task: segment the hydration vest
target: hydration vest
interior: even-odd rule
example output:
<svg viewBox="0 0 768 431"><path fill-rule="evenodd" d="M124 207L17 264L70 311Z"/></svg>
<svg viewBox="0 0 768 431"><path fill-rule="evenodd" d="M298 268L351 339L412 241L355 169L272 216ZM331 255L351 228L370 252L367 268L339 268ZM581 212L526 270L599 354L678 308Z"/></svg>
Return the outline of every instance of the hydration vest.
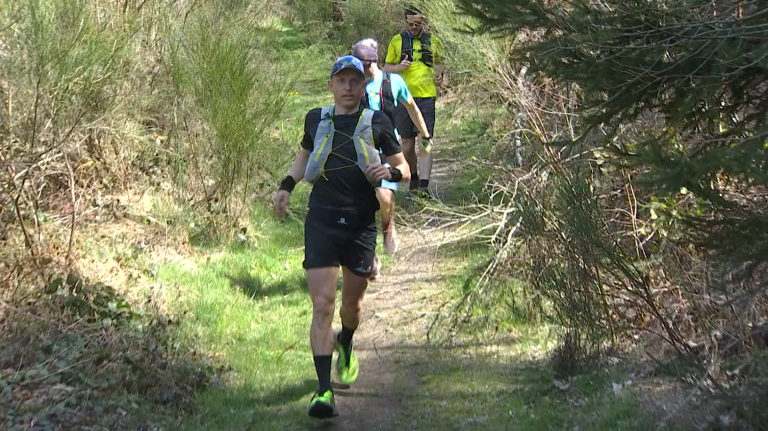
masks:
<svg viewBox="0 0 768 431"><path fill-rule="evenodd" d="M423 31L422 32L419 38L421 42L421 61L429 67L433 67L433 53L431 47L431 34ZM400 34L402 39L401 48L401 62L406 58L413 63L414 59L414 55L413 38L408 31L405 31Z"/></svg>
<svg viewBox="0 0 768 431"><path fill-rule="evenodd" d="M391 81L391 73L387 72L383 72L382 82L379 94L380 96L380 100L381 112L385 114L389 118L393 125L395 124L395 103L394 96L392 92ZM368 91L364 89L364 96L362 100L363 106L370 109L370 103Z"/></svg>
<svg viewBox="0 0 768 431"><path fill-rule="evenodd" d="M310 154L305 171L304 177L307 182L313 183L320 177L326 178L325 173L325 164L332 151L335 131L333 123L334 105L322 107L320 120L315 134L313 150ZM363 109L352 137L353 142L356 152L356 165L364 172L370 163L380 163L379 151L374 148L372 122L374 111L369 109Z"/></svg>

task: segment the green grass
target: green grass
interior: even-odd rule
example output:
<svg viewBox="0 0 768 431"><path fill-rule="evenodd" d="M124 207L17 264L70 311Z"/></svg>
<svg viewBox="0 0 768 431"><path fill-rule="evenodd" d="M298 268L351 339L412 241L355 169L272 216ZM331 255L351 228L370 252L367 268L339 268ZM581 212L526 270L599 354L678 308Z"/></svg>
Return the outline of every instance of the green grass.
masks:
<svg viewBox="0 0 768 431"><path fill-rule="evenodd" d="M494 146L498 137L494 135L493 122L498 110L454 100L449 103L438 102L437 122L436 129L437 143L440 147L439 159L444 163L452 164L450 171L455 171L455 177L449 188L445 190L441 198L446 203L456 205L472 204L477 203L478 196L484 204L485 186L491 175L490 169L469 164L494 159Z"/></svg>
<svg viewBox="0 0 768 431"><path fill-rule="evenodd" d="M568 390L563 391L553 384L554 377L543 360L529 358L532 346L524 342L514 346L482 351L433 355L428 360L429 367L421 365L419 393L406 395L407 412L399 421L400 425L409 429L450 430L465 430L469 429L546 431L554 429L567 430L646 430L655 429L652 418L643 413L640 405L630 394L622 393L617 396L613 393L612 382L624 382L625 370L611 369L573 379ZM542 337L541 330L529 327L530 333L523 338L534 342ZM411 366L420 366L418 361Z"/></svg>
<svg viewBox="0 0 768 431"><path fill-rule="evenodd" d="M309 423L306 414L307 398L317 387L308 339L312 305L306 291L306 281L303 267L303 218L310 188L302 183L292 194L291 210L295 217L276 218L267 203L254 207L249 244L206 250L206 258L200 258L193 269L181 264L163 267L158 272L159 281L180 284L184 293L175 304L176 311L188 310L180 331L185 344L218 356L233 368L222 387L207 390L199 397L195 416L185 424L187 429L237 429L286 430L304 427ZM309 109L333 102L326 87L327 74L335 55L333 48L327 45L309 45L300 33L277 22L264 30L265 39L273 48L271 61L282 61L288 70L302 71L290 94L287 109L275 126L287 154L295 154L302 136L304 116ZM288 165L275 167L279 171L287 170Z"/></svg>
<svg viewBox="0 0 768 431"><path fill-rule="evenodd" d="M267 203L255 206L247 245L222 246L203 249L194 265L173 264L159 268L158 279L167 284L179 283L181 295L172 304L177 313L187 312L178 330L183 344L213 354L233 368L218 387L210 388L199 396L194 415L183 422L184 430L287 430L312 428L314 423L305 415L310 395L317 387L308 339L311 310L303 267L303 221L309 188L302 183L293 194L291 208L296 218L276 219ZM542 359L556 341L550 328L501 318L501 332L514 331L518 340L502 347L416 352L402 360L401 366L417 368L419 377L414 390L403 393L403 416L392 418L398 429L428 430L507 429L536 430L565 429L600 430L631 430L650 429L636 404L627 397L613 397L610 381L621 374L618 370L604 374L591 374L574 380L566 393L552 386L553 371ZM331 102L325 86L327 71L338 48L327 45L308 45L302 35L291 28L279 25L269 29L276 56L303 71L281 121L276 125L287 151L294 152L301 137L304 114L309 109ZM446 250L444 269L447 276L440 300L457 301L470 272L490 256L488 250L479 245L464 245ZM446 121L446 134L458 143L441 155L453 158L489 154L493 147L484 138L489 125L478 112L467 116L467 121L454 124ZM478 191L474 182L466 181L448 196L454 204ZM392 383L404 389L415 386L404 372L401 381ZM485 174L469 169L461 173L463 179Z"/></svg>
<svg viewBox="0 0 768 431"><path fill-rule="evenodd" d="M268 235L258 235L254 247L232 248L211 258L192 270L177 266L166 267L158 274L161 280L179 283L189 289L189 296L183 301L190 314L181 328L188 344L220 355L234 370L222 388L209 390L198 401L198 412L190 429L241 429L258 424L264 430L290 429L305 422L306 398L315 388L311 351L307 342L311 308L302 267L303 227L294 220L278 221L262 208L256 211L255 220ZM281 415L283 420L275 421Z"/></svg>
<svg viewBox="0 0 768 431"><path fill-rule="evenodd" d="M631 378L632 369L624 366L597 362L582 374L560 382L569 384L568 390L559 389L554 382L558 378L549 360L549 354L558 344L558 328L539 318L525 320L525 310L510 306L509 299L523 300L520 282L510 282L494 286L495 296L471 307L470 318L447 334L446 329L453 321L445 320L433 339L445 340L448 334L455 343L456 348L418 353L406 360L403 366L417 368L419 378L417 391L403 394L404 414L396 420L399 429L430 430L524 430L529 431L570 430L657 430L655 419L629 390L614 394L613 383L623 384ZM491 256L489 249L474 243L460 243L442 252L441 271L446 274L444 293L437 300L451 308L463 297ZM409 382L401 381L400 386L408 387ZM670 425L663 429L675 429Z"/></svg>

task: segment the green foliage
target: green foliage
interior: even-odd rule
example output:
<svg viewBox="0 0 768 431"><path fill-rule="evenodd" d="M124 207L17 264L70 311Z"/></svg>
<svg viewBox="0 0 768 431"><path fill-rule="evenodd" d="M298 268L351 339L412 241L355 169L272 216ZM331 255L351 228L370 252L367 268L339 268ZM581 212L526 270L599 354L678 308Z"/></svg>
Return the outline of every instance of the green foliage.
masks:
<svg viewBox="0 0 768 431"><path fill-rule="evenodd" d="M400 427L417 429L462 430L472 429L495 430L523 429L532 431L584 429L606 431L637 431L655 429L654 417L646 412L636 396L616 396L611 389L612 382L626 377L627 370L608 367L568 380L559 380L557 376L547 370L543 362L530 354L544 346L531 338L546 335L521 325L516 328L520 333L519 344L501 347L496 346L490 351L466 349L414 359L405 365L419 369L419 392L404 391L405 414L399 420ZM405 386L414 382L401 382Z"/></svg>
<svg viewBox="0 0 768 431"><path fill-rule="evenodd" d="M442 38L444 49L443 63L446 73L460 83L484 87L495 86L494 80L499 78L495 72L505 57L506 50L502 41L486 35L471 35L466 32L467 28L478 23L474 18L460 14L455 0L420 1L390 0L372 3L362 0L348 0L341 2L334 0L308 1L303 0L294 0L292 6L296 17L314 37L329 37L336 43L349 47L360 39L371 37L379 41L381 61L385 59L387 47L391 38L405 29L404 10L407 4L417 7L425 13L429 20L428 29Z"/></svg>
<svg viewBox="0 0 768 431"><path fill-rule="evenodd" d="M30 320L23 314L13 314L13 323L5 324L0 338L3 348L0 354L0 428L14 430L29 429L31 423L40 431L53 431L63 429L78 429L86 423L114 429L134 429L146 426L146 422L167 425L191 408L194 394L209 386L227 368L218 366L208 358L180 347L168 319L157 314L139 324L108 327L86 323L69 313L56 310L60 317L57 322ZM138 405L152 405L153 412L140 411ZM48 312L44 304L36 312Z"/></svg>
<svg viewBox="0 0 768 431"><path fill-rule="evenodd" d="M548 305L547 310L550 319L568 330L554 362L561 364L577 363L601 351L606 342L616 341L614 333L616 324L609 304L607 288L612 282L609 277L620 274L623 268L630 270L633 264L624 257L620 246L611 237L600 207L585 178L576 173L571 176L556 176L554 186L545 193L526 193L520 203L520 211L525 232L526 248L518 255L530 259L519 273L524 273L528 265L538 268L529 279L529 288L546 298ZM559 366L564 372L576 370L576 365Z"/></svg>
<svg viewBox="0 0 768 431"><path fill-rule="evenodd" d="M402 0L389 0L377 2L369 2L362 0L316 0L312 1L302 0L292 1L292 6L296 18L303 26L306 32L314 39L327 37L337 44L344 46L346 50L351 51L351 46L356 42L365 38L373 38L379 42L382 62L386 54L386 48L391 37L403 30L404 24L401 4Z"/></svg>
<svg viewBox="0 0 768 431"><path fill-rule="evenodd" d="M78 319L82 319L90 323L99 322L105 327L109 327L115 324L120 324L130 320L136 315L132 310L131 305L114 288L103 283L87 283L71 272L65 279L59 276L49 283L46 288L45 293L62 297L64 308L73 312Z"/></svg>
<svg viewBox="0 0 768 431"><path fill-rule="evenodd" d="M191 269L176 265L165 266L158 271L158 279L169 284L178 283L185 287L184 292L174 303L174 308L189 312L179 328L184 344L201 346L225 356L235 374L227 385L207 391L198 401L199 410L190 424L192 429L245 428L258 424L259 430L299 429L308 422L305 410L308 397L316 387L310 349L307 343L311 308L302 266L302 223L292 219L280 221L270 214L268 208L259 205L256 209L255 220L262 228L252 247L234 247L227 253L219 253L220 258L210 258ZM294 197L296 207L306 204L306 193ZM287 414L277 415L279 410Z"/></svg>
<svg viewBox="0 0 768 431"><path fill-rule="evenodd" d="M496 89L502 78L498 73L500 66L505 63L508 52L507 41L484 34L470 34L467 29L479 24L475 18L461 13L456 0L421 0L408 3L418 6L428 18L430 27L443 41L444 49L444 57L443 62L445 71L457 83L466 84L478 89Z"/></svg>
<svg viewBox="0 0 768 431"><path fill-rule="evenodd" d="M460 0L464 12L480 20L479 30L509 34L537 34L541 37L530 37L515 51L514 62L531 64L531 71L561 82L577 84L581 90L583 119L582 134L601 126L608 126L617 140L609 147L620 156L622 162L645 170L644 178L659 195L671 196L683 188L712 205L706 214L685 214L688 239L714 252L732 268L746 266L745 277L755 275L754 270L766 261L768 221L757 207L759 199L748 191L768 186L768 148L765 143L768 132L768 99L765 92L768 47L760 41L755 29L766 24L765 4L757 3L746 6L738 2L718 2L715 11L711 2L696 0L677 0L654 6L643 3L575 1L565 6L538 1ZM638 130L637 135L626 139L624 129L650 117L656 127Z"/></svg>
<svg viewBox="0 0 768 431"><path fill-rule="evenodd" d="M136 23L128 16L110 21L107 25L100 24L98 14L87 0L29 0L20 2L6 2L0 11L0 24L5 30L0 36L10 49L11 54L7 60L0 63L0 74L12 83L10 96L18 102L9 123L11 135L20 141L17 148L13 148L15 157L25 157L33 161L40 153L54 150L85 128L88 123L98 119L115 103L127 74L128 45L135 33Z"/></svg>
<svg viewBox="0 0 768 431"><path fill-rule="evenodd" d="M279 151L281 142L272 138L269 133L274 122L279 118L286 103L288 91L293 81L291 77L278 72L277 65L266 59L264 50L259 47L266 41L250 15L229 4L227 8L211 6L191 16L187 24L176 29L176 37L172 43L175 80L184 117L182 126L187 134L189 160L194 168L191 172L206 190L208 201L217 195L227 198L231 193L248 189L259 176L274 177L274 153ZM206 184L212 178L213 182Z"/></svg>
<svg viewBox="0 0 768 431"><path fill-rule="evenodd" d="M137 184L166 188L177 200L174 205L194 219L226 213L230 222L242 216L249 193L276 175L272 169L282 169L293 153L282 151L283 142L273 125L280 116L296 72L283 70L271 37L269 15L264 15L276 8L270 2L216 1L187 7L168 0L109 3L90 0L28 0L3 3L0 7L0 46L7 47L2 53L0 96L3 158L12 166L0 174L3 207L17 197L23 214L56 212L70 185L68 161L76 176L75 188L112 195ZM223 231L218 220L211 232ZM50 227L35 223L34 231ZM42 238L33 231L27 238Z"/></svg>
<svg viewBox="0 0 768 431"><path fill-rule="evenodd" d="M717 355L717 332L739 333L743 343L750 325L765 317L765 274L768 221L762 192L768 185L768 100L765 93L768 50L755 31L766 23L766 4L677 0L654 4L635 2L457 0L463 13L477 20L474 32L505 38L514 47L498 73L507 79L498 94L519 111L513 134L526 145L530 168L520 173L498 169L521 189L522 246L508 271L530 281L530 288L547 298L553 318L567 329L561 353L598 350L644 328L663 338L683 356L697 363L704 357L697 343L711 345L709 355Z"/></svg>
<svg viewBox="0 0 768 431"><path fill-rule="evenodd" d="M376 2L371 2L363 0L346 0L344 12L344 20L338 27L338 39L346 45L350 46L359 40L370 37L378 41L380 48L380 58L383 64L386 55L386 50L391 38L402 31L404 27L404 20L401 8L402 0L388 0Z"/></svg>
<svg viewBox="0 0 768 431"><path fill-rule="evenodd" d="M319 29L325 30L326 25L334 19L334 4L337 1L331 0L292 0L291 3L292 10L300 23L304 25L306 30L309 35L315 36L321 33Z"/></svg>

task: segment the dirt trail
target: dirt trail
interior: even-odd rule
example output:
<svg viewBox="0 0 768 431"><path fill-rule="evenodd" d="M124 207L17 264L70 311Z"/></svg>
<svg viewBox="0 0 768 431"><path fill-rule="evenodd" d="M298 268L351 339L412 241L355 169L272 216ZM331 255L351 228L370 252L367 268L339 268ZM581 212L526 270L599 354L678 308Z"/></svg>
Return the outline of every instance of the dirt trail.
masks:
<svg viewBox="0 0 768 431"><path fill-rule="evenodd" d="M419 368L411 365L417 362L417 354L426 352L425 346L428 329L436 312L430 308L429 294L440 289L442 279L436 266L437 258L433 249L420 247L425 244L424 234L416 228L406 227L401 223L398 227L400 247L388 268L383 268L383 276L379 281L370 284L363 304L363 317L354 341L361 368L357 382L347 389L339 388L335 389L340 416L336 419L319 424L319 429L349 430L395 430L404 408L402 404L403 392L412 393L418 390ZM444 184L450 183L454 174L441 168L441 163L436 159L431 187L440 195ZM400 217L407 215L403 208L397 208Z"/></svg>

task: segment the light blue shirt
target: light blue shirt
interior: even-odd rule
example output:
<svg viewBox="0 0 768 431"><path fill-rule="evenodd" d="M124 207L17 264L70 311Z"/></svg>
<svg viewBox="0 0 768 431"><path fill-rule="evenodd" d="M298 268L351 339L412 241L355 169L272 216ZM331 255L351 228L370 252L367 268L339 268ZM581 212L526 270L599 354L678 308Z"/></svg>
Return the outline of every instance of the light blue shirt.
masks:
<svg viewBox="0 0 768 431"><path fill-rule="evenodd" d="M411 96L410 92L402 77L400 75L392 73L390 76L391 89L394 100L395 108L401 103L407 102ZM383 82L384 72L379 77L369 82L366 86L366 91L369 103L369 108L376 111L381 111L382 107L381 102L381 89ZM398 140L400 139L399 133L394 129L395 135Z"/></svg>

